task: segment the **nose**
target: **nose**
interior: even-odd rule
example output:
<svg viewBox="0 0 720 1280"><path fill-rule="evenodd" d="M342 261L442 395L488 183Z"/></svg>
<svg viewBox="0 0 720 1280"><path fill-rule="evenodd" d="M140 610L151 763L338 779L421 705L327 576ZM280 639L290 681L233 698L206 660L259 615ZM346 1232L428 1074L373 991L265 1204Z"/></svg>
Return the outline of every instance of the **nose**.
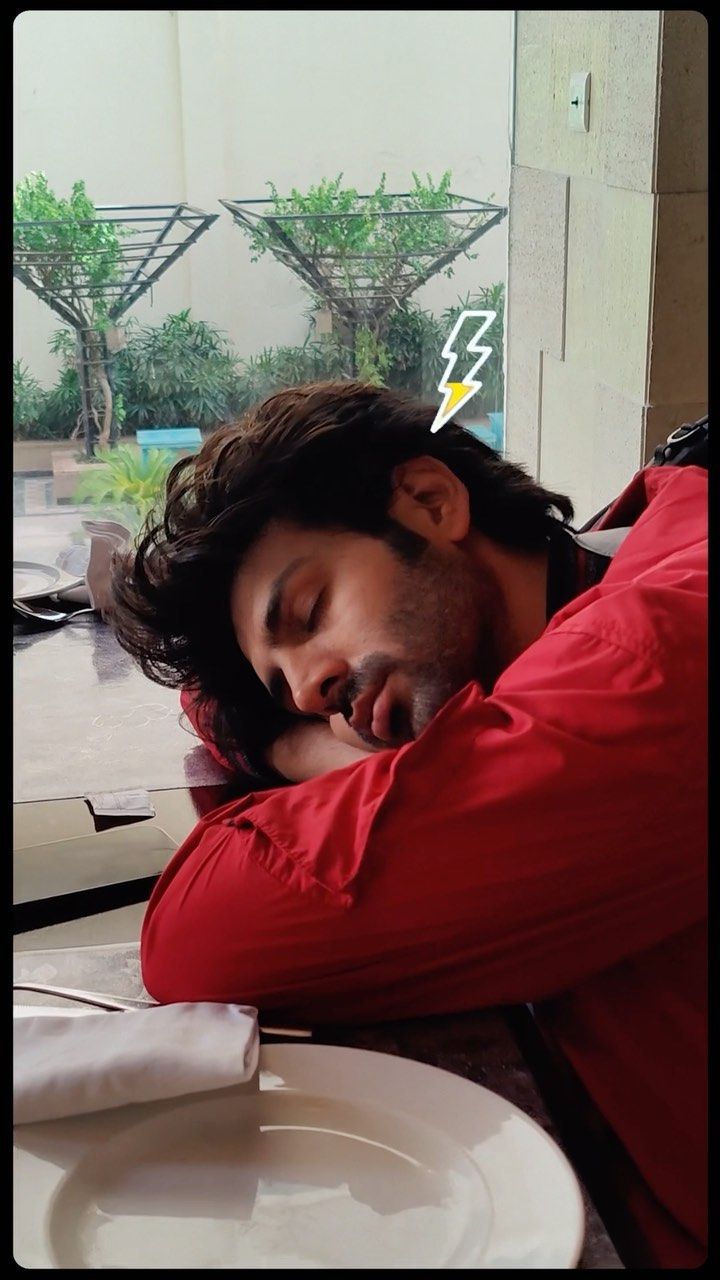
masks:
<svg viewBox="0 0 720 1280"><path fill-rule="evenodd" d="M349 665L337 656L326 654L305 655L302 662L296 660L293 670L286 674L295 705L302 714L315 715L327 715L337 711L342 691L349 674Z"/></svg>

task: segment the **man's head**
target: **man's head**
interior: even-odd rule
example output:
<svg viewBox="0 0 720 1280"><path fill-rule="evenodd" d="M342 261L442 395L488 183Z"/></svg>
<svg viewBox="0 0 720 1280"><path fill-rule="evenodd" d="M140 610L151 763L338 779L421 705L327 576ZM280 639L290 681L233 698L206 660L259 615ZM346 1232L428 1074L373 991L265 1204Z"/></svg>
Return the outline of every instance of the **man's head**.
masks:
<svg viewBox="0 0 720 1280"><path fill-rule="evenodd" d="M164 520L148 529L136 553L116 567L112 618L121 643L138 659L148 675L167 684L195 684L203 696L223 707L216 729L220 745L232 751L233 729L254 712L267 715L268 691L285 713L328 716L340 712L371 746L396 745L416 736L454 691L476 676L488 687L517 648L517 564L542 556L557 510L565 520L572 516L570 501L541 487L453 422L433 435L434 407L416 404L388 390L357 383L322 383L278 392L234 426L216 430L197 455L176 465L169 479Z"/></svg>

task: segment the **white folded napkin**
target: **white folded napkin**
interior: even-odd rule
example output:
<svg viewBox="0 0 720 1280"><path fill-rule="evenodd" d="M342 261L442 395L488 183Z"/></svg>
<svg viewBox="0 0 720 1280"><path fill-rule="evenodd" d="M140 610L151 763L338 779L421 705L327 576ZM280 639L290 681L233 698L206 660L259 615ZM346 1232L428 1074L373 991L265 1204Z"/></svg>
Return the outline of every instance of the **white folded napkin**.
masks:
<svg viewBox="0 0 720 1280"><path fill-rule="evenodd" d="M14 1018L14 1123L23 1124L232 1086L246 1082L257 1084L259 1037L256 1008L234 1004L202 1002L169 1004L124 1012L94 1012L82 1017L68 1017L62 1010L43 1010L42 1015Z"/></svg>

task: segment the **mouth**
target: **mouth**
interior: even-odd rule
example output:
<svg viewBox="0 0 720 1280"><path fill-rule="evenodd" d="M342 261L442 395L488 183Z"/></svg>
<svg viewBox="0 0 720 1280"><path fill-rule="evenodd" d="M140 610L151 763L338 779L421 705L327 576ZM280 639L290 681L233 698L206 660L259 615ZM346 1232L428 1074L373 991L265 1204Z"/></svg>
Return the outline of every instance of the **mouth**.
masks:
<svg viewBox="0 0 720 1280"><path fill-rule="evenodd" d="M390 687L389 674L381 683L362 695L354 705L352 718L349 722L350 726L365 740L375 746L386 747L396 745L411 740L413 736L409 716L403 703Z"/></svg>
<svg viewBox="0 0 720 1280"><path fill-rule="evenodd" d="M394 699L386 681L374 702L371 713L372 717L370 726L372 735L376 740L388 743L392 741L393 735L391 724L394 711Z"/></svg>

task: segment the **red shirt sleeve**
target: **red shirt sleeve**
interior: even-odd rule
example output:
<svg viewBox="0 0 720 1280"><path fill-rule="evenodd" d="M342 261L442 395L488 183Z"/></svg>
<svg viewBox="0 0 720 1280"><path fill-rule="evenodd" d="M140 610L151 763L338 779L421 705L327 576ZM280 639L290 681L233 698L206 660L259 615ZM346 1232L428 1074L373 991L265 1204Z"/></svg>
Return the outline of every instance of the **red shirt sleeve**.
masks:
<svg viewBox="0 0 720 1280"><path fill-rule="evenodd" d="M706 697L702 667L687 654L681 676L676 655L629 648L621 628L603 635L585 633L571 621L545 635L509 668L489 698L473 683L451 699L416 742L289 789L256 794L216 812L200 823L164 871L153 893L142 932L142 965L146 987L158 1000L240 1000L300 1021L375 1020L541 999L569 988L689 926L706 913L704 769Z"/></svg>

